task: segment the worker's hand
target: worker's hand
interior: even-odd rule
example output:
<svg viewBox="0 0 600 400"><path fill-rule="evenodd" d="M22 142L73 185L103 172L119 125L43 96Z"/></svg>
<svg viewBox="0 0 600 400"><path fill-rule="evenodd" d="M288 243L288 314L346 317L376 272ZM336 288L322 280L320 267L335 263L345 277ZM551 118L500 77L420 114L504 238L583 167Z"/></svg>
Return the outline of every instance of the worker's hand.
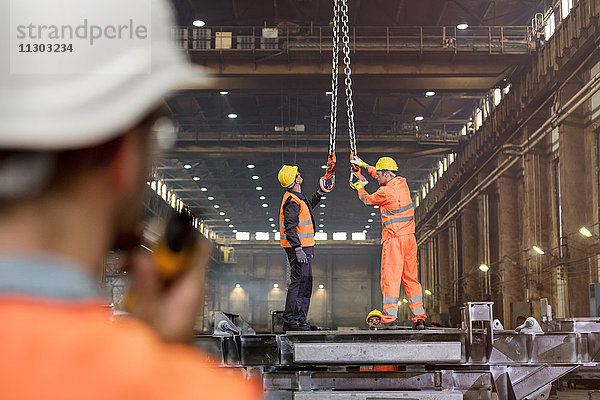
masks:
<svg viewBox="0 0 600 400"><path fill-rule="evenodd" d="M296 257L299 263L304 264L308 263L308 258L302 247L299 247L295 249Z"/></svg>
<svg viewBox="0 0 600 400"><path fill-rule="evenodd" d="M161 283L156 263L150 252L142 249L136 251L131 258L131 269L134 274L132 289L136 296L132 312L134 316L149 325L167 342L189 342L192 338L193 328L204 301L205 275L212 246L208 240L202 238L196 249L191 266L169 286L165 287Z"/></svg>
<svg viewBox="0 0 600 400"><path fill-rule="evenodd" d="M352 169L351 171L352 177L356 179L357 181L361 183L362 187L366 186L368 184L368 180L361 174L360 169L356 168L356 170ZM359 189L355 187L355 183L350 182L351 186L352 186L357 190Z"/></svg>
<svg viewBox="0 0 600 400"><path fill-rule="evenodd" d="M361 181L358 181L353 184L351 184L351 187L357 191L364 188L364 186Z"/></svg>
<svg viewBox="0 0 600 400"><path fill-rule="evenodd" d="M350 160L351 164L353 164L363 168L368 168L369 165L357 156L354 156L354 158Z"/></svg>

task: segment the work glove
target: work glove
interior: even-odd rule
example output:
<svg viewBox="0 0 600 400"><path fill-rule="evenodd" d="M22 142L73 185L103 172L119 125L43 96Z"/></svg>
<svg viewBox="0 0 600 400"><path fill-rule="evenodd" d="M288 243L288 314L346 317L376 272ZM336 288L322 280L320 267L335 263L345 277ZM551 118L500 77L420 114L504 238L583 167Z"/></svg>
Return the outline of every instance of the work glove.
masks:
<svg viewBox="0 0 600 400"><path fill-rule="evenodd" d="M299 263L305 264L308 263L308 258L302 247L299 247L295 249L296 257Z"/></svg>
<svg viewBox="0 0 600 400"><path fill-rule="evenodd" d="M355 157L351 160L350 159L351 164L353 164L363 168L368 168L369 166L368 164L358 157L357 156L353 156Z"/></svg>
<svg viewBox="0 0 600 400"><path fill-rule="evenodd" d="M360 170L354 171L356 170L352 170L351 173L353 177L357 179L357 182L352 183L350 180L350 186L356 190L360 190L358 189L363 188L368 184L368 180L360 173Z"/></svg>

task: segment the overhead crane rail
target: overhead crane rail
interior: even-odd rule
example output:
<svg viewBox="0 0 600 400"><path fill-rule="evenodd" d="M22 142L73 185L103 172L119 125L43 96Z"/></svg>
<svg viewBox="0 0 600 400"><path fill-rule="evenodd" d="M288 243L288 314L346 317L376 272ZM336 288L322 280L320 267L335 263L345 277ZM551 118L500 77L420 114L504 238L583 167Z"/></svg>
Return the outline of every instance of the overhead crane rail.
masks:
<svg viewBox="0 0 600 400"><path fill-rule="evenodd" d="M536 36L531 26L482 26L470 27L465 30L459 30L454 26L409 26L379 27L359 26L350 28L350 47L353 53L362 52L382 52L387 54L397 52L460 52L498 54L528 54L536 49ZM278 28L270 28L269 34L264 35L262 27L244 26L219 26L198 28L188 27L175 27L172 31L172 36L178 48L195 53L209 53L216 52L221 54L268 53L278 52L293 53L311 52L322 53L330 53L332 48L332 37L331 26L300 26L292 24L286 24Z"/></svg>

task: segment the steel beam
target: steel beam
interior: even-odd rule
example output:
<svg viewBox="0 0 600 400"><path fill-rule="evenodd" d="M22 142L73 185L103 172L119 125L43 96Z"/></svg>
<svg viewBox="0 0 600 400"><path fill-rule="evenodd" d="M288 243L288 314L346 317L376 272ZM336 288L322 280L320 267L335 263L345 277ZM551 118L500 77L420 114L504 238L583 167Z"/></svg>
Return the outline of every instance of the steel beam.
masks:
<svg viewBox="0 0 600 400"><path fill-rule="evenodd" d="M435 362L439 363L462 362L462 349L461 342L416 342L384 343L362 342L358 341L350 343L295 343L293 355L295 363L320 363L329 364L360 363L364 364L377 363L418 363Z"/></svg>

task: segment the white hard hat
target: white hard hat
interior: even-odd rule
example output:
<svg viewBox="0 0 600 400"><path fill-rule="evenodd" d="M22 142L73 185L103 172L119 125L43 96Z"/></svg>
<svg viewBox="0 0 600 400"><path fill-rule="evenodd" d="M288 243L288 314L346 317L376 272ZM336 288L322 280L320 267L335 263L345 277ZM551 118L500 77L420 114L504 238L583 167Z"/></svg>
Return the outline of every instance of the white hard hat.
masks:
<svg viewBox="0 0 600 400"><path fill-rule="evenodd" d="M163 0L84 0L80 1L64 0L0 0L0 23L11 28L0 32L0 52L6 55L0 62L0 149L19 150L63 150L87 147L107 142L132 127L160 104L163 95L180 85L194 75L190 64L181 51L176 50L170 38L170 30L174 25L170 8ZM39 34L49 35L48 30L28 31L28 23L49 26L55 23L62 37L58 40L33 40ZM86 31L86 39L66 37L75 26L64 28L65 19L80 21L80 37ZM24 50L33 50L32 45L58 45L59 52L23 52L22 44L31 45ZM98 38L94 45L87 46L94 33L92 26L96 23L110 39ZM126 26L118 33L119 25L125 21L131 21L130 37ZM133 37L134 23L141 26L138 38ZM60 52L60 46L72 44L73 51Z"/></svg>

